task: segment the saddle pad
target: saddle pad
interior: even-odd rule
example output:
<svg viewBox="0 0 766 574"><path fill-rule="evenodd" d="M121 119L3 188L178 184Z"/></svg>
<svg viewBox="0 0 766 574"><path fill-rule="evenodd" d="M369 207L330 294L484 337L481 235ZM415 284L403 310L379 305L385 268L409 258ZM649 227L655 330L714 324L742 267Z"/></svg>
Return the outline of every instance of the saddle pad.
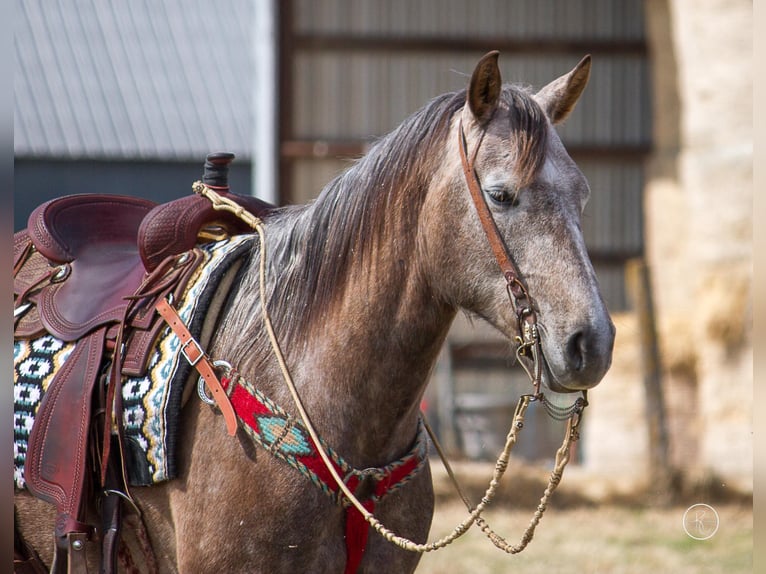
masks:
<svg viewBox="0 0 766 574"><path fill-rule="evenodd" d="M161 333L150 360L146 376L139 378L124 378L122 387L124 428L129 482L134 486L145 486L175 478L177 473L175 457L179 418L186 384L193 370L180 351L180 341L168 326ZM64 365L75 345L45 334L35 340L14 340L14 481L17 488L25 488L24 465L29 437L37 410L55 372ZM225 240L198 246L203 254L203 261L175 306L193 336L205 344L213 325L204 322L218 315L218 310L210 307L222 305L233 277L245 253L249 252L257 239L256 235L239 235ZM227 285L221 285L225 277Z"/></svg>

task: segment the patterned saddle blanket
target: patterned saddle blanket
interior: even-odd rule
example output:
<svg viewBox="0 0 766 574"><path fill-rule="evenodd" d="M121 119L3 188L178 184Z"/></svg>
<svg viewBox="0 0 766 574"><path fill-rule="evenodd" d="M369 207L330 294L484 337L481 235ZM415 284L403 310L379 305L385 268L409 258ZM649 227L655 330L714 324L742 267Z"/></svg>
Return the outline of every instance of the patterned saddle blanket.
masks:
<svg viewBox="0 0 766 574"><path fill-rule="evenodd" d="M189 396L193 369L180 352L181 343L168 326L161 333L152 354L145 376L124 379L122 389L123 411L128 478L132 486L145 486L176 478L176 448L180 411L185 398ZM46 333L36 339L14 340L14 480L16 488L25 489L24 467L29 437L41 400L56 372L64 366L75 346ZM232 274L258 238L253 235L237 235L224 240L198 245L204 260L189 282L176 306L181 317L193 336L199 340L202 335L205 317L214 301L219 301L222 278L232 279ZM104 372L108 372L108 363L105 359Z"/></svg>

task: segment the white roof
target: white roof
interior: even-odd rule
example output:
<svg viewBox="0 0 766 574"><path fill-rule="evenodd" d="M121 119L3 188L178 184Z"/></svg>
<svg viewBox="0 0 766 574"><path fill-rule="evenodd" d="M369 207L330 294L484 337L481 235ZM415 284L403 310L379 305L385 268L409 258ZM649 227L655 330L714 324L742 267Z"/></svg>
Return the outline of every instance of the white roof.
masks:
<svg viewBox="0 0 766 574"><path fill-rule="evenodd" d="M132 0L113 2L101 0L19 0L16 5L15 42L15 155L22 157L130 159L143 158L199 160L212 150L228 150L243 159L251 157L253 126L253 68L252 37L254 10L249 0Z"/></svg>

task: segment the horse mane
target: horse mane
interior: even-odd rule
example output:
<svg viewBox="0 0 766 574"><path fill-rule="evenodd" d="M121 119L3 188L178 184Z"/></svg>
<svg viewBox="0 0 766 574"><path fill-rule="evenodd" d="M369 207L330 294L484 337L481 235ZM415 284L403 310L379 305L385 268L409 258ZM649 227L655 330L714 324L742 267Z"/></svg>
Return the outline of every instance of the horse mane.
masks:
<svg viewBox="0 0 766 574"><path fill-rule="evenodd" d="M372 261L378 253L377 244L386 228L405 242L416 237L412 231L418 222L431 176L443 157L452 118L466 103L466 90L436 97L375 143L365 155L327 184L318 197L307 205L285 207L275 211L267 220L266 237L269 264L266 300L282 345L293 348L302 346L311 326L321 319L333 301L343 291L344 281L353 265ZM510 109L510 139L515 161L516 182L529 182L541 167L547 144L547 122L544 114L527 90L505 84L500 104ZM227 328L234 340L227 342L235 357L249 357L269 355L255 350L266 343L260 319L257 246L242 276L238 294L228 315L233 320ZM405 252L412 247L402 243L399 248Z"/></svg>

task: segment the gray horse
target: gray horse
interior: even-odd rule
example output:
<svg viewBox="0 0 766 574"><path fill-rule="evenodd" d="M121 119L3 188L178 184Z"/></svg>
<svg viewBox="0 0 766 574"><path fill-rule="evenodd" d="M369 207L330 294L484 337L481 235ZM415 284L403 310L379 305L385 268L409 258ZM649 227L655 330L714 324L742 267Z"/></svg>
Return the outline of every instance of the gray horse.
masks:
<svg viewBox="0 0 766 574"><path fill-rule="evenodd" d="M367 155L330 183L313 203L274 210L264 221L267 252L265 293L259 289L259 246L255 247L240 284L208 351L213 358L229 361L241 376L293 417L296 410L264 330L261 307L265 300L289 369L311 420L326 444L356 469L382 468L411 452L419 430L419 406L434 363L456 313L462 308L485 319L509 339L509 353L520 324L508 297L506 281L491 250L468 192L459 154L460 124L491 216L536 305L541 340L543 385L558 392L586 390L600 382L610 365L615 332L583 240L579 218L590 193L587 181L565 150L553 126L567 119L588 81L590 58L536 93L502 83L495 52L480 59L466 90L437 97L374 145ZM226 435L219 411L193 399L183 407L178 478L156 486L130 490L143 516L154 557L149 559L145 538L126 524L121 563L144 571L206 573L344 572L349 570L348 509L295 469L252 443L241 422L237 439ZM376 502L374 513L391 530L421 543L427 540L435 503L427 461L400 486ZM53 509L21 490L15 500L19 530L50 564ZM415 571L420 555L400 549L371 531L353 569L370 573Z"/></svg>

